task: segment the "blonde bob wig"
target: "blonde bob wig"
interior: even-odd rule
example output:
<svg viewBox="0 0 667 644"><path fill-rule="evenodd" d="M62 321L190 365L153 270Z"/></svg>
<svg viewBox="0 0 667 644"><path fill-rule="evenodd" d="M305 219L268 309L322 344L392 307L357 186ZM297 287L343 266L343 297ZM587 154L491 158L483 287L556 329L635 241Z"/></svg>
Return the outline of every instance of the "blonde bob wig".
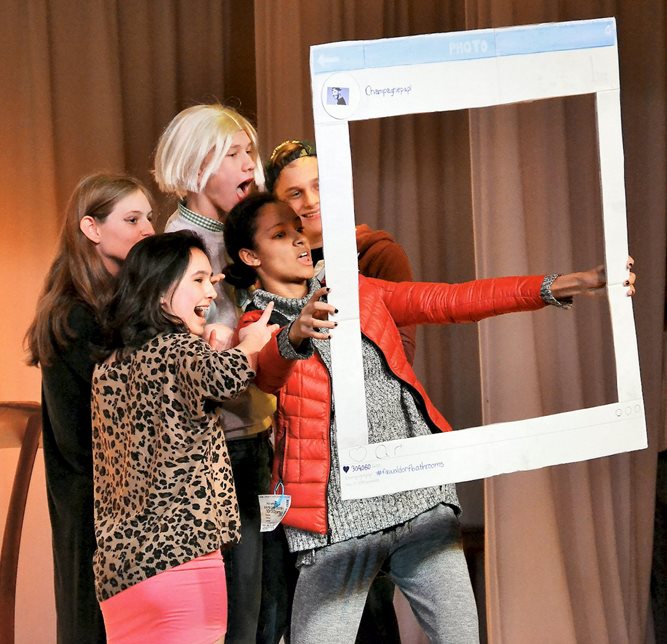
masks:
<svg viewBox="0 0 667 644"><path fill-rule="evenodd" d="M241 130L245 131L252 143L252 155L255 162L254 180L259 189L264 188L264 176L262 164L259 156L256 130L248 120L232 108L218 104L195 105L182 111L173 118L161 136L156 149L154 175L156 182L162 191L184 199L188 192L199 193L204 189L210 176L218 169L231 144L232 137Z"/></svg>

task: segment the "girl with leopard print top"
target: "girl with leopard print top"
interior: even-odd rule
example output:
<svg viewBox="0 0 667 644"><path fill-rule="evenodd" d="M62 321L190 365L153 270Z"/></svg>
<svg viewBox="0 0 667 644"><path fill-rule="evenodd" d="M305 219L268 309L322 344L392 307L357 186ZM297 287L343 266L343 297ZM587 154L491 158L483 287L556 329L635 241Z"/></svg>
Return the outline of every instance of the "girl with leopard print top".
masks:
<svg viewBox="0 0 667 644"><path fill-rule="evenodd" d="M223 276L213 274L203 241L189 230L152 237L134 246L119 274L117 292L110 306L106 360L96 367L93 377L92 403L96 552L93 560L97 591L109 642L215 642L224 636L226 625L225 571L221 551L238 540L240 524L234 485L223 429L221 403L242 393L253 378L257 353L269 339L274 326L266 325L271 311L239 334L240 343L232 349L221 351L214 332L204 340L207 309L215 297L214 283Z"/></svg>

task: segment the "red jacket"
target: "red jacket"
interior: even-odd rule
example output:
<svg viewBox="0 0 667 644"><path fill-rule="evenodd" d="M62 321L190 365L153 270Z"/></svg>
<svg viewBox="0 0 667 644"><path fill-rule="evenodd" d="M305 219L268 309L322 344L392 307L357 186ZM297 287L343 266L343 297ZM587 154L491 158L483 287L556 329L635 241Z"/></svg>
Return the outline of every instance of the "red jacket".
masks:
<svg viewBox="0 0 667 644"><path fill-rule="evenodd" d="M283 481L286 494L291 495L291 506L283 521L287 525L322 534L327 532L327 488L330 464L330 435L331 385L328 370L317 353L306 360L287 360L281 356L275 336L261 351L258 362L256 384L259 388L277 396L276 429L276 455L274 461L273 484ZM505 313L538 309L545 306L539 294L543 276L514 277L477 281L454 285L413 282L396 283L364 277L359 275L360 323L362 333L381 350L393 375L411 387L426 421L434 431L448 431L452 428L431 402L405 356L397 326L416 324L470 322ZM245 314L240 321L243 326L257 319L261 312L253 311Z"/></svg>

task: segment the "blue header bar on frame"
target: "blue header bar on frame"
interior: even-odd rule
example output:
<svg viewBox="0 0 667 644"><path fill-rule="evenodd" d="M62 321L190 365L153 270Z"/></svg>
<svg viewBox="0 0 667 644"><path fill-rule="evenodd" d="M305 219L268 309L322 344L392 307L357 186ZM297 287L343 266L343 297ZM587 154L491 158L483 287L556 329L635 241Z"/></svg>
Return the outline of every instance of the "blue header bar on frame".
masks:
<svg viewBox="0 0 667 644"><path fill-rule="evenodd" d="M313 74L348 71L359 69L388 67L486 58L613 46L617 44L615 18L603 18L593 20L552 23L524 26L433 34L378 40L342 42L313 46L311 50L311 70Z"/></svg>

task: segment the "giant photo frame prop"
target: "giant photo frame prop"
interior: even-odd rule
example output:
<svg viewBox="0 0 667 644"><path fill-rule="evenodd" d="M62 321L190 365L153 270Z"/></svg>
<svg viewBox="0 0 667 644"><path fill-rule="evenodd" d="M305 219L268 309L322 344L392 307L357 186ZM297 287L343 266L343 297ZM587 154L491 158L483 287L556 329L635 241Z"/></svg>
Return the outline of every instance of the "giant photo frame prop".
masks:
<svg viewBox="0 0 667 644"><path fill-rule="evenodd" d="M332 290L329 300L338 308L338 326L331 340L334 401L343 498L363 498L442 483L476 479L498 474L600 457L646 447L646 428L631 298L626 297L627 228L626 223L618 57L615 20L603 19L318 45L311 48L310 60L327 278ZM595 94L608 294L615 354L618 402L553 415L383 443L368 444L359 318L358 282L349 121L417 113L482 107L581 94Z"/></svg>

